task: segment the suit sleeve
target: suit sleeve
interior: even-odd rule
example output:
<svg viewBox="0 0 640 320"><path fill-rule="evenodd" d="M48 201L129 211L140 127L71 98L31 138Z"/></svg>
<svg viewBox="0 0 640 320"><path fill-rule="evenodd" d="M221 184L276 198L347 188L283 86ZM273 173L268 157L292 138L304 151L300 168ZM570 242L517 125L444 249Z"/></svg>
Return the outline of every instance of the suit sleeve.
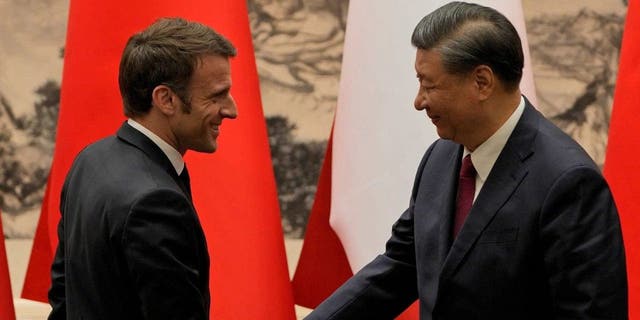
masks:
<svg viewBox="0 0 640 320"><path fill-rule="evenodd" d="M413 249L404 246L412 246L411 217L410 210L406 210L394 225L392 238L388 241L386 254L378 256L339 288L309 315L305 320L346 319L392 319L410 305L417 297L416 273L415 264L409 256Z"/></svg>
<svg viewBox="0 0 640 320"><path fill-rule="evenodd" d="M48 317L48 320L63 320L67 318L66 306L65 265L65 246L64 223L65 219L64 214L62 214L57 227L58 243L51 268L51 286L48 292L48 299L52 309ZM67 182L66 180L61 193L60 204L60 212L64 213L65 211L64 207L66 202L66 196Z"/></svg>
<svg viewBox="0 0 640 320"><path fill-rule="evenodd" d="M414 238L414 221L413 208L421 176L434 144L427 151L419 167L414 186L409 208L403 212L392 228L392 234L386 245L386 250L384 254L377 257L347 281L309 315L305 320L321 320L330 319L334 320L363 319L393 319L418 298Z"/></svg>
<svg viewBox="0 0 640 320"><path fill-rule="evenodd" d="M64 236L64 225L63 218L61 218L58 225L58 244L51 269L51 287L48 293L48 299L52 309L48 319L51 320L66 319L66 306L65 283L65 271Z"/></svg>
<svg viewBox="0 0 640 320"><path fill-rule="evenodd" d="M200 227L190 203L183 195L171 190L159 190L143 196L132 208L125 226L122 241L124 252L134 287L140 300L142 312L146 319L208 319L208 307L208 288L203 288L199 285L203 276L198 266L199 255L206 254L197 250L200 240L196 235Z"/></svg>
<svg viewBox="0 0 640 320"><path fill-rule="evenodd" d="M624 249L618 213L610 191L603 177L595 169L584 167L576 167L566 172L553 184L543 205L540 223L541 241L552 301L557 319L627 319L627 282Z"/></svg>

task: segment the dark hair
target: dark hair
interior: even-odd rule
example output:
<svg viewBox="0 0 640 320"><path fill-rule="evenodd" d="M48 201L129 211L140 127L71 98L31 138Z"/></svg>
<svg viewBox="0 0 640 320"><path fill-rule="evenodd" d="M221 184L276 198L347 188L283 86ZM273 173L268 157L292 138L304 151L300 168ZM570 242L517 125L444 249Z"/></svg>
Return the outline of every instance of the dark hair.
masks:
<svg viewBox="0 0 640 320"><path fill-rule="evenodd" d="M124 114L129 117L137 115L145 114L151 109L151 95L156 86L163 84L168 86L188 105L187 87L195 68L204 55L219 55L225 57L235 57L236 49L229 41L209 27L196 22L190 22L180 18L163 18L158 20L144 30L130 37L126 45L120 62L119 75L119 84L124 106Z"/></svg>
<svg viewBox="0 0 640 320"><path fill-rule="evenodd" d="M490 67L508 90L515 90L519 85L521 79L524 62L523 52L520 38L515 28L506 17L494 9L478 5L461 2L452 2L441 7L424 17L414 29L411 41L416 48L425 50L436 49L441 55L444 68L449 72L455 74L463 74L469 72L479 65L486 65Z"/></svg>

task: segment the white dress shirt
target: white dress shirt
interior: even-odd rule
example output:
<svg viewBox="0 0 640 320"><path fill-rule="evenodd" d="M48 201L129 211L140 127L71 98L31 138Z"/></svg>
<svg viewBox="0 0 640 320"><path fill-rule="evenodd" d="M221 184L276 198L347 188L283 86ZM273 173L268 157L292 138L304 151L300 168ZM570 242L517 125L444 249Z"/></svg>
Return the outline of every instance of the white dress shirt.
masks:
<svg viewBox="0 0 640 320"><path fill-rule="evenodd" d="M492 169L498 157L506 144L509 137L515 128L524 110L525 102L524 98L522 96L518 106L504 124L490 137L484 142L476 148L474 152L469 152L465 146L463 157L471 153L471 160L477 173L475 183L475 187L474 202Z"/></svg>
<svg viewBox="0 0 640 320"><path fill-rule="evenodd" d="M179 176L181 174L184 168L185 164L181 154L174 148L158 136L148 129L139 123L131 119L127 119L127 123L135 129L139 131L146 136L156 144L163 152L167 156Z"/></svg>

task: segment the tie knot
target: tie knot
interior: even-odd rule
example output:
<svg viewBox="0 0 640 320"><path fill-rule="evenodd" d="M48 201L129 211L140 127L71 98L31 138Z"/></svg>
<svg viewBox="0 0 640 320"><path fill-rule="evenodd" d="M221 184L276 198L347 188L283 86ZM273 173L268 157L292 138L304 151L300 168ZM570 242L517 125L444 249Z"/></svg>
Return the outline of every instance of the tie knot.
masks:
<svg viewBox="0 0 640 320"><path fill-rule="evenodd" d="M460 171L460 177L471 177L475 178L476 172L476 171L471 160L470 154L468 154L468 155L464 157Z"/></svg>

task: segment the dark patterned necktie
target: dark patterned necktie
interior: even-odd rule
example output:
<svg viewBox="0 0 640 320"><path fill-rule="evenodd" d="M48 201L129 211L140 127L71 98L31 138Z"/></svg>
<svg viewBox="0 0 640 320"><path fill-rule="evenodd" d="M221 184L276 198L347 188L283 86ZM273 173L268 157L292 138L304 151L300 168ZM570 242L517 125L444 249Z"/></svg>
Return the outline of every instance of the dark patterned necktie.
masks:
<svg viewBox="0 0 640 320"><path fill-rule="evenodd" d="M453 237L456 238L472 206L475 192L475 183L476 171L471 161L470 154L463 159L460 171L455 215L454 220L454 230Z"/></svg>
<svg viewBox="0 0 640 320"><path fill-rule="evenodd" d="M180 179L188 195L189 199L191 199L192 195L191 196L190 179L189 174L186 165L186 163L182 172L179 176Z"/></svg>

